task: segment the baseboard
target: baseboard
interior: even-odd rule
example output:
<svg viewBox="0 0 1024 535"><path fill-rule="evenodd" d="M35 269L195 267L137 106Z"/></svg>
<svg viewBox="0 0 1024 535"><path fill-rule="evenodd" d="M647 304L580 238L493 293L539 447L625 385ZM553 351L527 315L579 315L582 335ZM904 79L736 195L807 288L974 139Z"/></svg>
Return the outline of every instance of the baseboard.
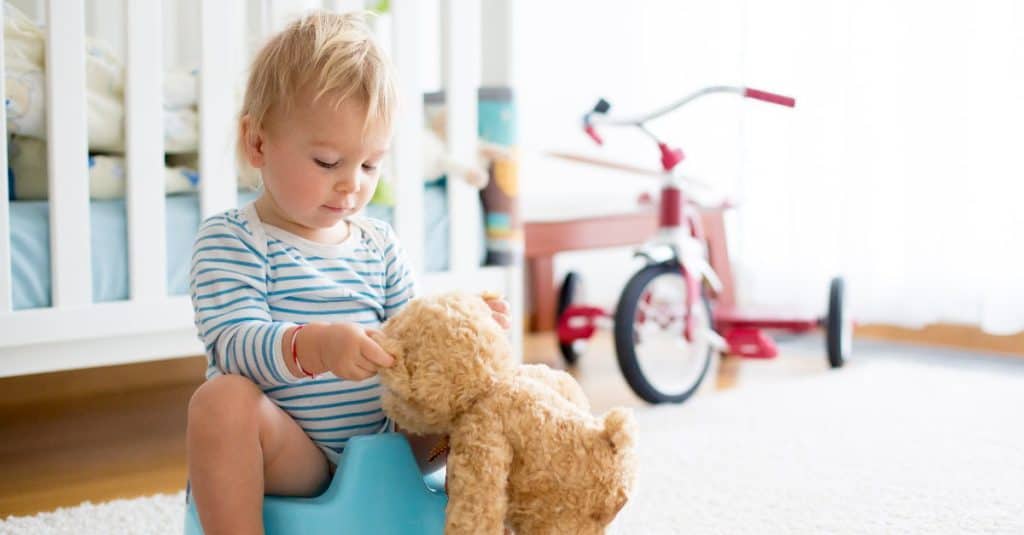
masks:
<svg viewBox="0 0 1024 535"><path fill-rule="evenodd" d="M937 324L918 329L878 324L856 326L855 337L886 340L979 351L1024 357L1024 332L1003 336L986 333L975 326L948 324Z"/></svg>
<svg viewBox="0 0 1024 535"><path fill-rule="evenodd" d="M918 329L914 329L882 324L870 324L866 325L858 325L855 330L855 336L859 338L894 341L994 353L1024 357L1024 332L1011 335L995 335L987 333L974 326L947 324L937 324ZM524 325L532 325L533 314L527 314L524 319ZM531 328L530 333L538 332Z"/></svg>
<svg viewBox="0 0 1024 535"><path fill-rule="evenodd" d="M0 412L25 405L53 402L112 393L193 383L198 385L203 379L206 365L205 356L194 356L166 360L11 377L0 378ZM991 335L971 326L944 324L932 325L919 330L889 325L871 324L856 327L857 338L886 340L996 353L1024 357L1024 333L1006 336ZM529 326L528 315L525 324Z"/></svg>
<svg viewBox="0 0 1024 535"><path fill-rule="evenodd" d="M105 394L202 382L205 376L206 362L204 355L138 363L0 378L0 413L21 406L64 401L71 399L96 396Z"/></svg>

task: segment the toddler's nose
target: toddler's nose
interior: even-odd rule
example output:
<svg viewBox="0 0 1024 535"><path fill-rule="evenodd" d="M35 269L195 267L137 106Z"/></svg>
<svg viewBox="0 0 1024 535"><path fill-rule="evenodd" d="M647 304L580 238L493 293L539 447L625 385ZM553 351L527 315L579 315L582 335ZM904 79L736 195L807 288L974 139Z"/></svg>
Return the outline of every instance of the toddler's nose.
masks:
<svg viewBox="0 0 1024 535"><path fill-rule="evenodd" d="M361 187L358 179L354 177L346 177L337 181L334 188L336 192L347 193L358 193Z"/></svg>

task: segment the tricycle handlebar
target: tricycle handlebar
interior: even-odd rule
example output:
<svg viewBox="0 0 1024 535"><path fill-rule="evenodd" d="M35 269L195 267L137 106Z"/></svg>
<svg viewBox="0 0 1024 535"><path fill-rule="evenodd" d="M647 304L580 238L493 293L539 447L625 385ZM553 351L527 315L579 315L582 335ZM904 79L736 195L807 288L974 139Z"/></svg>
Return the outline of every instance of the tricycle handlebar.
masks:
<svg viewBox="0 0 1024 535"><path fill-rule="evenodd" d="M789 107L795 107L795 100L794 98L768 92L751 88L746 88L744 92L744 97L756 99L772 103Z"/></svg>
<svg viewBox="0 0 1024 535"><path fill-rule="evenodd" d="M609 116L607 112L610 108L609 103L602 98L594 108L583 116L583 125L586 133L598 143L602 143L601 137L594 127L601 124L615 126L635 126L643 128L644 123L667 114L681 107L698 98L714 93L732 93L741 96L790 107L796 106L794 98L756 89L734 86L709 86L696 91L669 105L644 115L632 117L620 118Z"/></svg>

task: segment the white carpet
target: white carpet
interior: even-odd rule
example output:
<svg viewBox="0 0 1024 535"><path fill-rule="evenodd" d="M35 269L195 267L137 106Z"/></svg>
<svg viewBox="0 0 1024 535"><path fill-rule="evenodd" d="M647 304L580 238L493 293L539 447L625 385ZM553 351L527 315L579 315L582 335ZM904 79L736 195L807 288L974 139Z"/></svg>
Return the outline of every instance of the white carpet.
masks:
<svg viewBox="0 0 1024 535"><path fill-rule="evenodd" d="M989 370L944 368L903 361L858 362L842 370L786 382L741 388L677 407L661 407L639 413L641 465L638 491L616 521L616 533L853 533L1024 533L1024 431L1020 415L1024 405L1024 374L1000 374Z"/></svg>
<svg viewBox="0 0 1024 535"><path fill-rule="evenodd" d="M97 535L130 534L147 535L182 534L184 529L184 491L176 495L166 494L127 500L117 500L97 505L87 502L75 507L64 508L30 517L13 517L0 521L0 535L41 535L45 534L78 535Z"/></svg>
<svg viewBox="0 0 1024 535"><path fill-rule="evenodd" d="M612 533L760 533L1024 533L1024 426L1020 425L1024 402L1024 374L1019 366L1013 370L938 367L901 359L860 361L841 371L739 388L679 405L640 410L638 491L613 525ZM182 533L182 496L178 494L84 506L31 517L0 520L0 533Z"/></svg>

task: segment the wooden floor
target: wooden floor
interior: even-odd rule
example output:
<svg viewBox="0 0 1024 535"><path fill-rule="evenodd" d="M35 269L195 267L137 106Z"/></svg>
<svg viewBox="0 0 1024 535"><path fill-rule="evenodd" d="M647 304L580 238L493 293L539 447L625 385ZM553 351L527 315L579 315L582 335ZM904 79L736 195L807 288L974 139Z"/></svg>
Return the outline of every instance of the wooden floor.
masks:
<svg viewBox="0 0 1024 535"><path fill-rule="evenodd" d="M0 517L30 514L78 504L88 499L93 502L180 490L186 480L185 451L186 406L191 393L198 385L203 365L201 357L176 361L0 380L0 391L15 392L32 403L14 403L8 394L6 406L0 405L0 507ZM595 411L601 412L615 405L642 406L620 376L608 338L597 338L577 370L573 371L591 400ZM527 336L525 360L563 367L551 334ZM738 362L725 361L717 385L720 389L736 385ZM112 390L103 386L101 376L114 377L138 385L133 391ZM153 378L161 375L167 378L163 383Z"/></svg>
<svg viewBox="0 0 1024 535"><path fill-rule="evenodd" d="M94 502L180 490L186 481L185 454L186 407L190 396L202 377L203 358L197 358L0 380L0 411L0 519L9 515L24 515L78 504L87 499ZM614 406L644 406L643 402L632 394L619 372L608 336L598 335L574 372L598 413ZM748 369L757 369L762 363L729 358L723 361L716 379L707 389L726 389L747 383ZM526 337L526 360L562 367L552 334L539 334ZM819 373L824 366L822 358L810 361L791 359L787 366L772 368L776 374ZM112 387L109 378L117 378L117 384L135 384L131 391Z"/></svg>

